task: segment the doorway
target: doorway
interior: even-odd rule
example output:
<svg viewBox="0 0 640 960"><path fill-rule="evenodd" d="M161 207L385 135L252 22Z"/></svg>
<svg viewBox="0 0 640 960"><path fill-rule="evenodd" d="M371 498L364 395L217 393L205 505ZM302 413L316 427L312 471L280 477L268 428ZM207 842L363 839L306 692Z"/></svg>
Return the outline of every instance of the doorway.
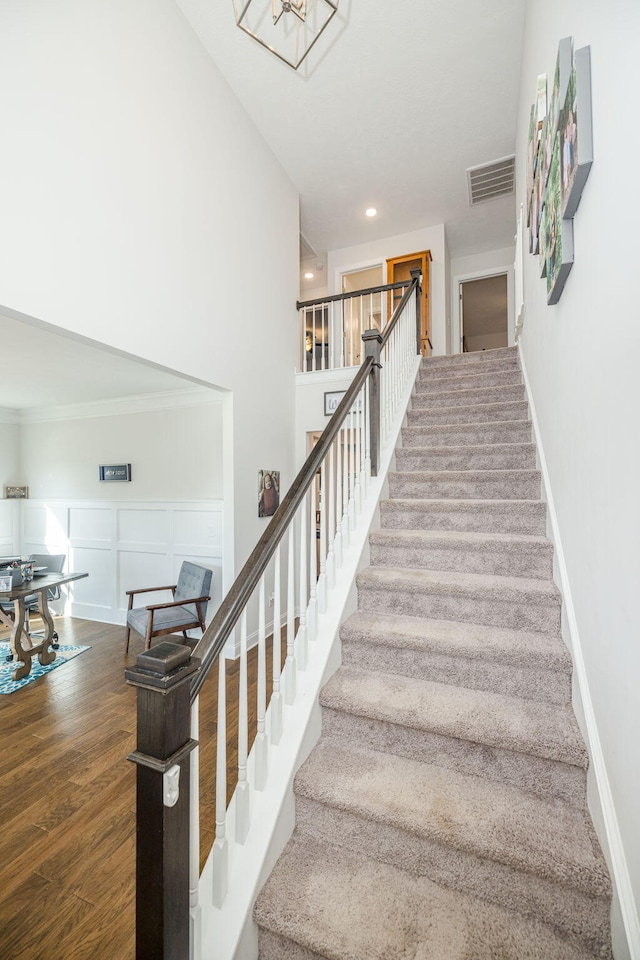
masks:
<svg viewBox="0 0 640 960"><path fill-rule="evenodd" d="M430 265L432 258L429 250L393 258L387 260L387 280L389 284L401 282L411 283L411 270L420 269L422 278L421 317L421 336L420 351L423 356L429 356L432 348L430 337ZM390 315L399 304L402 298L402 290L397 290L390 297Z"/></svg>
<svg viewBox="0 0 640 960"><path fill-rule="evenodd" d="M504 273L460 282L459 287L460 315L460 328L462 347L462 352L474 352L508 346L508 302L507 275Z"/></svg>

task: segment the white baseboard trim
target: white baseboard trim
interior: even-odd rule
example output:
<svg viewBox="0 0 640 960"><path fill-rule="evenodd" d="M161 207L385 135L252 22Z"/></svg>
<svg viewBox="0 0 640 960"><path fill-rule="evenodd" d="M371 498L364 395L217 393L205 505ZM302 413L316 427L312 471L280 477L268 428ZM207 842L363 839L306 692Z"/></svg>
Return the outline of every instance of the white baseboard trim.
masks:
<svg viewBox="0 0 640 960"><path fill-rule="evenodd" d="M569 648L572 654L578 687L577 691L583 712L587 747L591 762L604 826L615 894L618 898L630 960L640 960L640 924L621 836L589 686L566 563L537 414L523 355L520 348L519 356L540 465L543 487L543 497L546 501L552 542L555 550L559 584L563 599L570 638Z"/></svg>

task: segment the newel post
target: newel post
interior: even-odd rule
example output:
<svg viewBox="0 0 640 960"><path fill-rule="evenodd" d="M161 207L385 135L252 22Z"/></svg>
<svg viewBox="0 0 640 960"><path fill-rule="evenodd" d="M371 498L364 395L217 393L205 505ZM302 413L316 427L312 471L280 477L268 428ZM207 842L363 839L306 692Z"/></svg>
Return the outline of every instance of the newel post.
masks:
<svg viewBox="0 0 640 960"><path fill-rule="evenodd" d="M125 671L126 681L137 689L137 748L128 758L137 765L136 901L136 960L184 960L189 957L189 822L190 754L197 742L190 738L190 679L200 662L192 659L190 647L165 640L139 656L134 667Z"/></svg>
<svg viewBox="0 0 640 960"><path fill-rule="evenodd" d="M369 382L369 432L370 446L371 476L377 476L379 465L380 439L380 349L383 337L377 329L370 329L363 332L362 337L365 347L365 357L374 357Z"/></svg>
<svg viewBox="0 0 640 960"><path fill-rule="evenodd" d="M420 268L415 268L410 270L410 273L412 280L418 278L418 284L416 290L416 329L417 351L418 355L422 353L422 334L421 311L421 305L422 301L421 294L421 288L422 272Z"/></svg>

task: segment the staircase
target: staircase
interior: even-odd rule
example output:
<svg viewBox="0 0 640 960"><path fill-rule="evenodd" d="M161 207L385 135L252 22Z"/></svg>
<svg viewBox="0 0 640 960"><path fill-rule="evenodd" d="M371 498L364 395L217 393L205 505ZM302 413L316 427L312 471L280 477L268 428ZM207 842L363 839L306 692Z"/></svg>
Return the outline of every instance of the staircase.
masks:
<svg viewBox="0 0 640 960"><path fill-rule="evenodd" d="M256 903L261 960L567 960L610 957L610 880L585 806L587 755L570 704L571 659L560 637L561 597L552 579L552 546L545 536L546 515L516 348L423 360L390 487L390 499L381 503L381 529L370 536L371 566L358 575L358 611L342 626L343 664L322 690L323 736L295 778L296 830Z"/></svg>

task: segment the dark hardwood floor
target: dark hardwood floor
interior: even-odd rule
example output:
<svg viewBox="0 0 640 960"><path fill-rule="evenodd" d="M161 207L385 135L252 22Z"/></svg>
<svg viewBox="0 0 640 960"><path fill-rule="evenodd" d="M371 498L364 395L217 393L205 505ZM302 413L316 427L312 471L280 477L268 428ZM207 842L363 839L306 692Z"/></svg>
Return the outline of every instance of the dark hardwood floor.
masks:
<svg viewBox="0 0 640 960"><path fill-rule="evenodd" d="M142 646L132 641L130 656L124 657L124 628L74 619L56 620L61 643L91 644L91 650L11 695L0 696L0 796L4 827L0 836L0 957L4 960L124 960L134 959L135 845L135 769L125 758L135 747L135 691L124 682L124 667L133 663ZM213 842L215 826L215 763L217 667L201 693L201 866ZM227 795L230 799L237 779L237 713L238 663L227 664ZM255 737L257 650L249 654L250 743ZM270 694L271 654L267 654L268 690Z"/></svg>

